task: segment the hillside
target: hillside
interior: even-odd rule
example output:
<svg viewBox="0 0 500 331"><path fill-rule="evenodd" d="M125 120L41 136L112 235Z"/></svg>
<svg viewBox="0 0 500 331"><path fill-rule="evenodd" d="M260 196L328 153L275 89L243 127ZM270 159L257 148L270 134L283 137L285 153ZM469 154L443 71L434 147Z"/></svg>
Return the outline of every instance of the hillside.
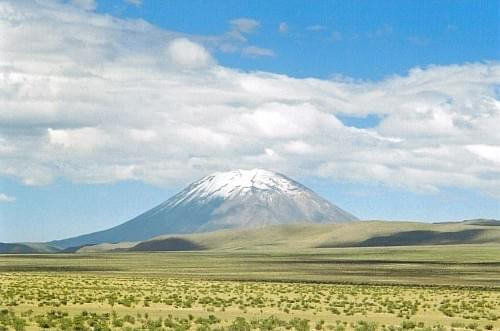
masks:
<svg viewBox="0 0 500 331"><path fill-rule="evenodd" d="M39 253L51 253L58 252L59 249L43 243L0 243L0 253L9 254L18 254Z"/></svg>
<svg viewBox="0 0 500 331"><path fill-rule="evenodd" d="M273 225L255 229L231 229L199 234L162 236L148 240L134 243L103 244L83 247L77 252L128 251L171 251L226 250L294 250L319 248L352 247L401 246L469 244L500 244L500 227L491 223L487 225L460 223L449 223L437 224L410 222L366 221L342 224L301 224Z"/></svg>

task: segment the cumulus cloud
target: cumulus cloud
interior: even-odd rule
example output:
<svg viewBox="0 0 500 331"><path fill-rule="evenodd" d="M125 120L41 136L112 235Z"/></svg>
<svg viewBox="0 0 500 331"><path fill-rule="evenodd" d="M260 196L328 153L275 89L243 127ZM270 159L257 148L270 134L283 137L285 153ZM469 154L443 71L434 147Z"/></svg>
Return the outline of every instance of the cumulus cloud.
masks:
<svg viewBox="0 0 500 331"><path fill-rule="evenodd" d="M347 78L323 79L301 79L265 72L247 72L220 66L200 42L201 36L193 37L161 29L141 20L122 20L60 2L0 2L0 54L0 175L18 178L28 185L46 184L60 176L79 182L105 182L132 179L164 185L185 183L209 172L238 168L265 167L296 176L316 176L349 181L372 182L430 192L449 186L471 188L500 197L500 172L498 156L500 145L500 64L496 62L414 68L405 75L389 77L380 81L358 81ZM377 126L365 129L346 126L339 118L364 116L375 115L382 119ZM258 27L258 21L240 19L232 22L233 31L243 38Z"/></svg>
<svg viewBox="0 0 500 331"><path fill-rule="evenodd" d="M4 193L0 193L0 203L11 203L16 201L16 198L12 196L10 196Z"/></svg>
<svg viewBox="0 0 500 331"><path fill-rule="evenodd" d="M213 59L207 50L202 46L185 38L178 38L171 41L168 45L166 51L168 57L171 62L175 65L182 68L196 68L205 67L212 63Z"/></svg>

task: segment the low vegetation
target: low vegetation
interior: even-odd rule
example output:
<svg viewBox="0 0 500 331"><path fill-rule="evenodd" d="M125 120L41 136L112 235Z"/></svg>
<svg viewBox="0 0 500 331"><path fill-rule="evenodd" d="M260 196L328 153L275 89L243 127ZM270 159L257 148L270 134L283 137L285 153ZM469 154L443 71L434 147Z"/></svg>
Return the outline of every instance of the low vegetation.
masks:
<svg viewBox="0 0 500 331"><path fill-rule="evenodd" d="M121 278L106 276L68 274L60 275L29 273L1 274L0 305L5 308L0 311L0 326L4 329L22 330L27 329L98 330L118 329L159 330L164 329L187 330L252 330L292 329L299 330L425 330L468 329L476 330L500 327L500 291L471 288L386 286L289 283L227 281L128 277Z"/></svg>
<svg viewBox="0 0 500 331"><path fill-rule="evenodd" d="M500 330L500 257L498 246L449 246L446 251L441 247L397 248L323 249L321 254L302 252L275 253L249 252L204 253L196 252L93 254L4 255L0 257L0 330L294 330L419 331Z"/></svg>

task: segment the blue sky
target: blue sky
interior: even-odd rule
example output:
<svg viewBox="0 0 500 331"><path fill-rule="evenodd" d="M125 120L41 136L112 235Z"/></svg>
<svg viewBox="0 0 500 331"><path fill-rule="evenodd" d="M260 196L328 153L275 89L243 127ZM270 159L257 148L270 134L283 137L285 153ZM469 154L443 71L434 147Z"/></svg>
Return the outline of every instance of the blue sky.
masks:
<svg viewBox="0 0 500 331"><path fill-rule="evenodd" d="M66 2L8 1L0 25L5 35L2 85L6 93L0 96L0 145L0 208L0 241L38 241L56 239L107 228L125 221L167 199L191 181L213 171L255 167L271 168L293 177L360 218L373 219L438 221L474 218L500 218L500 138L495 130L500 122L499 31L500 9L497 1L239 1L80 1Z"/></svg>
<svg viewBox="0 0 500 331"><path fill-rule="evenodd" d="M98 11L122 17L141 18L164 28L190 34L219 35L228 30L228 21L241 17L251 18L261 22L258 30L248 38L260 47L272 49L277 56L250 59L234 54L218 54L217 58L223 65L250 70L265 70L300 77L327 77L338 74L354 78L377 80L389 75L406 73L410 68L420 66L459 63L498 58L499 9L497 1L278 1L263 2L255 1L218 2L200 1L144 1L140 7L117 1L99 3ZM288 28L286 33L280 33L278 26L285 22Z"/></svg>

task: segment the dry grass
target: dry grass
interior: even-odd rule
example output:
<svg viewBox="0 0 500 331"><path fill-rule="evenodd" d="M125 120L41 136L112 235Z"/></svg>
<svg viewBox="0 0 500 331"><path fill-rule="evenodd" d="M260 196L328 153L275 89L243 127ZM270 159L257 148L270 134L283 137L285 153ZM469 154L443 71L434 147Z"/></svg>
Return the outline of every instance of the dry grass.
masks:
<svg viewBox="0 0 500 331"><path fill-rule="evenodd" d="M319 249L265 253L260 251L74 254L6 255L0 257L0 329L34 330L45 328L59 330L272 330L381 330L500 330L500 246L477 245L451 246Z"/></svg>

